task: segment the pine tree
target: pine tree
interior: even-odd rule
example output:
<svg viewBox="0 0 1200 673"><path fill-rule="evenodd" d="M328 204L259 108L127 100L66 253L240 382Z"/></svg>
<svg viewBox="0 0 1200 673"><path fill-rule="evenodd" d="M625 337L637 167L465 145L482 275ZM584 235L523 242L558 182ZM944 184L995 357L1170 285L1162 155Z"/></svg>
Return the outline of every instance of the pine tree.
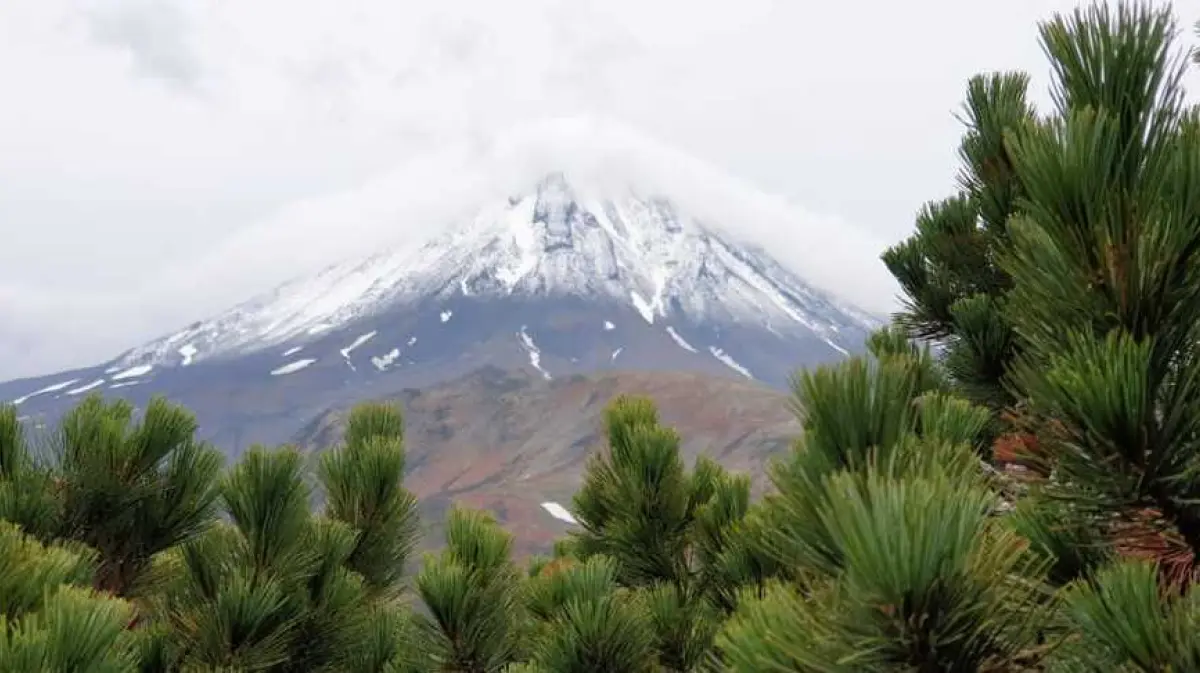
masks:
<svg viewBox="0 0 1200 673"><path fill-rule="evenodd" d="M446 548L439 554L428 554L416 579L417 590L430 616L419 616L423 660L434 670L461 673L495 673L523 659L525 616L521 610L521 574L511 559L512 538L486 513L453 507L448 515L446 529Z"/></svg>
<svg viewBox="0 0 1200 673"><path fill-rule="evenodd" d="M217 495L215 487L221 464L219 451L195 439L196 421L189 412L158 397L152 400L136 423L132 406L122 401L106 403L98 396L91 396L65 415L45 446L31 447L12 407L0 410L0 515L43 539L71 539L84 543L99 553L96 588L127 596L153 555L199 535L212 519Z"/></svg>
<svg viewBox="0 0 1200 673"><path fill-rule="evenodd" d="M352 645L358 606L367 600L362 580L344 568L355 542L351 529L337 521L314 519L308 508L308 493L301 470L302 460L296 451L252 448L224 479L220 491L231 522L218 525L159 559L155 575L156 618L169 625L169 648L180 666L259 671L319 670Z"/></svg>
<svg viewBox="0 0 1200 673"><path fill-rule="evenodd" d="M326 515L346 524L355 532L354 547L347 562L349 568L361 575L371 592L396 594L401 588L408 561L419 535L417 499L404 488L402 482L405 464L403 414L394 406L367 403L356 406L348 416L344 446L323 453L318 474L326 495Z"/></svg>
<svg viewBox="0 0 1200 673"><path fill-rule="evenodd" d="M627 671L631 673L649 673L655 670L655 634L650 611L634 591L619 585L617 563L604 555L593 555L584 562L561 556L557 562L536 565L525 589L525 605L534 624L528 661L506 669L506 673L604 673L608 671Z"/></svg>
<svg viewBox="0 0 1200 673"><path fill-rule="evenodd" d="M790 670L801 671L985 670L1027 657L1036 649L1039 615L1051 605L1041 588L1046 561L1030 552L1007 518L992 516L1002 504L977 456L991 417L987 409L947 394L945 381L927 349L914 348L896 331L883 331L871 340L872 355L799 375L795 384L796 407L803 410L804 434L792 455L776 463L771 474L776 491L767 497L759 544L787 571L764 594L744 600L718 640L732 671Z"/></svg>
<svg viewBox="0 0 1200 673"><path fill-rule="evenodd" d="M618 585L633 592L646 614L659 664L664 671L695 671L711 664L715 655L714 638L726 616L736 607L741 588L748 583L763 587L776 566L751 546L745 522L750 510L750 482L748 476L729 474L715 461L701 456L690 471L683 465L679 434L661 424L651 399L623 396L613 400L604 412L607 448L589 458L582 487L573 500L573 509L581 527L571 535L567 548L571 555L586 562L596 557L612 560Z"/></svg>
<svg viewBox="0 0 1200 673"><path fill-rule="evenodd" d="M1181 83L1189 55L1173 46L1177 28L1170 11L1140 4L1096 5L1044 21L1039 36L1053 68L1053 110L1040 116L1027 101L1028 77L1020 72L979 76L968 82L957 195L923 208L913 236L883 255L906 295L895 325L870 336L867 355L795 376L792 407L803 427L794 447L768 470L773 491L752 503L750 476L729 473L707 457L686 466L676 431L663 425L650 399L620 396L604 413L607 446L590 458L573 509L580 527L523 569L512 557L512 538L488 513L452 508L442 551L426 555L411 585L405 574L419 533L416 498L404 488L404 417L394 406L367 403L351 411L342 444L316 457L315 485L297 449L255 447L225 472L215 449L195 439L196 422L187 411L156 398L139 416L129 404L88 397L44 437L28 435L12 406L0 407L0 671L141 672L226 671L377 673L704 673L719 671L1005 671L1200 671L1200 590L1195 588L1200 535L1200 172L1200 109L1186 106Z"/></svg>
<svg viewBox="0 0 1200 673"><path fill-rule="evenodd" d="M171 666L280 671L356 670L365 672L411 670L414 654L406 643L415 636L411 613L398 601L405 564L417 536L415 498L402 487L404 460L402 416L397 408L363 404L351 412L343 445L323 455L318 475L326 494L326 516L317 516L310 510L311 494L304 472L304 459L296 450L252 448L220 483L221 501L230 520L160 557L151 592L156 598L156 617L168 627L163 648Z"/></svg>
<svg viewBox="0 0 1200 673"><path fill-rule="evenodd" d="M906 310L896 317L912 338L935 341L943 349L943 363L960 395L998 411L1012 405L1015 400L1004 384L1004 375L1017 347L1002 308L1012 280L999 263L998 252L1008 243L1007 223L1023 193L1005 142L1005 132L1033 117L1033 111L1027 100L1028 76L1020 73L999 73L974 77L970 81L962 120L968 129L958 151L963 164L959 174L960 193L948 199L928 204L918 216L915 235L884 253L883 260L904 291Z"/></svg>
<svg viewBox="0 0 1200 673"><path fill-rule="evenodd" d="M94 551L80 545L43 545L10 522L0 521L0 671L7 673L52 671L100 673L132 673L138 669L136 639L125 627L133 613L132 606L125 601L95 592L91 587L97 556Z"/></svg>
<svg viewBox="0 0 1200 673"><path fill-rule="evenodd" d="M1200 616L1188 587L1200 541L1194 437L1200 393L1197 349L1200 297L1200 112L1185 105L1181 84L1185 55L1172 47L1177 28L1169 10L1124 3L1115 8L1099 5L1058 16L1040 26L1041 41L1054 69L1053 112L1045 118L1016 113L999 95L974 112L973 120L1004 120L987 134L996 138L990 164L969 160L980 123L969 128L963 151L967 173L985 184L1012 184L1015 195L997 229L982 213L962 217L960 226L919 226L917 235L884 256L909 296L901 322L913 336L947 340L946 365L957 390L1005 415L1007 429L1024 432L1019 443L1041 475L1013 516L1014 527L1032 543L1031 549L1052 562L1048 584L1063 587L1064 611L1042 631L1063 635L1054 664L1068 670L1190 670L1198 665L1192 630ZM976 286L990 285L997 269L1005 284L989 291L954 292L973 283L956 278L952 248L957 236L990 241ZM1004 395L984 396L973 384L991 380ZM1184 596L1162 601L1163 580ZM962 343L993 357L961 357ZM959 202L979 204L980 195L969 191Z"/></svg>

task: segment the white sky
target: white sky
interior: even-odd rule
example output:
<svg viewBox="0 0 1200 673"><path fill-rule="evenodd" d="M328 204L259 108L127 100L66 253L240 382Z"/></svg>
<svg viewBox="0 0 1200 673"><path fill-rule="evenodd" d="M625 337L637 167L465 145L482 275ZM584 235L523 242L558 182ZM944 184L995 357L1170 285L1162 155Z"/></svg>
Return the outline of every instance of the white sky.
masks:
<svg viewBox="0 0 1200 673"><path fill-rule="evenodd" d="M881 247L907 234L918 206L951 191L960 129L954 118L969 75L988 70L1027 69L1041 94L1047 68L1036 41L1035 22L1076 4L1065 0L843 0L818 4L793 0L54 0L3 0L0 11L0 378L88 364L228 306L343 249L329 244L346 223L310 216L323 197L413 173L412 161L449 143L482 143L500 132L541 119L580 115L619 122L786 200L831 229L853 231L845 240L866 241L847 267L874 264ZM795 231L759 227L752 236L770 246L795 246ZM893 288L856 285L886 306ZM354 234L366 245L376 233L360 226ZM388 236L404 236L406 223L392 222ZM303 228L289 220L298 212L311 213ZM251 227L279 245L266 249Z"/></svg>

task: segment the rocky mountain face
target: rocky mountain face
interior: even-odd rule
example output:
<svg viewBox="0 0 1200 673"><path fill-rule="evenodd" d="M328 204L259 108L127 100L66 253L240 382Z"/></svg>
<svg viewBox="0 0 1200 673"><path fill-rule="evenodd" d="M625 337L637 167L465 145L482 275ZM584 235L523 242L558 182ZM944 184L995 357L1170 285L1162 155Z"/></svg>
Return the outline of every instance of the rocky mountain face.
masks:
<svg viewBox="0 0 1200 673"><path fill-rule="evenodd" d="M796 368L832 361L861 350L866 335L879 320L812 286L757 247L735 243L718 229L680 209L666 196L575 182L562 173L549 173L522 192L481 209L473 219L453 224L425 243L346 262L293 281L213 317L133 349L108 363L50 376L0 383L0 399L15 402L30 423L49 421L88 393L97 392L143 404L152 394L163 394L197 412L203 435L234 455L253 443L279 444L326 409L453 381L485 366L521 372L550 383L609 372L685 372L782 389Z"/></svg>
<svg viewBox="0 0 1200 673"><path fill-rule="evenodd" d="M542 552L571 525L557 517L558 506L569 508L572 495L579 487L588 455L604 447L602 413L611 399L620 394L648 395L656 401L662 421L680 431L683 452L689 465L701 452L713 457L729 468L754 474L758 488L765 486L765 466L770 457L785 452L801 430L789 407L787 394L751 382L692 373L610 372L590 375L575 374L547 380L533 372L484 367L456 380L424 389L407 389L379 399L400 404L406 412L407 485L421 500L428 545L441 539L440 524L453 501L492 511L513 532L519 554ZM291 442L311 452L336 445L342 435L347 407L323 412L297 432Z"/></svg>

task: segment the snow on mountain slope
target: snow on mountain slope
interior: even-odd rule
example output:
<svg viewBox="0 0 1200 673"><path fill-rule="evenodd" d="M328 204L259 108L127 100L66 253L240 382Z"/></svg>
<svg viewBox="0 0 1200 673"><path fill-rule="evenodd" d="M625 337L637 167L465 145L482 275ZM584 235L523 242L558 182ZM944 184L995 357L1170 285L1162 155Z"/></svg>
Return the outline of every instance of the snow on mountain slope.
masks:
<svg viewBox="0 0 1200 673"><path fill-rule="evenodd" d="M561 171L573 186L613 197L630 191L665 198L678 210L719 230L731 243L752 243L769 249L773 257L820 289L830 290L855 305L883 314L894 309L895 282L877 258L889 242L840 219L815 213L781 197L767 193L720 168L611 119L581 116L533 120L518 126L467 137L428 153L415 156L353 188L300 200L219 243L218 247L175 270L159 284L179 324L219 311L295 277L313 275L320 269L351 259L364 259L377 253L426 243L449 229L455 229L513 195L524 195L545 176ZM180 311L179 292L189 293L189 305L202 307L199 315ZM193 289L200 280L221 279L199 295Z"/></svg>
<svg viewBox="0 0 1200 673"><path fill-rule="evenodd" d="M410 303L445 300L455 296L476 298L573 296L632 306L649 325L672 317L697 322L755 324L777 334L811 332L839 351L847 352L837 337L842 327L871 328L877 319L815 289L759 249L736 243L661 196L575 181L562 173L551 173L522 193L483 208L472 220L453 226L423 245L403 247L328 267L313 276L296 279L229 311L126 353L119 361L122 366L187 364L301 342L353 321ZM444 323L452 313L443 310Z"/></svg>

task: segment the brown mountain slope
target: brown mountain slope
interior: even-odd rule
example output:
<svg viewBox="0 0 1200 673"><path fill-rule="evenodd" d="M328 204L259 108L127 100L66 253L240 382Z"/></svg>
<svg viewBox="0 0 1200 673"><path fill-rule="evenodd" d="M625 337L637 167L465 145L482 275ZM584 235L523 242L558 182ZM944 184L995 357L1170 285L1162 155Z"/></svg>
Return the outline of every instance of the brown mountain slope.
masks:
<svg viewBox="0 0 1200 673"><path fill-rule="evenodd" d="M752 472L761 486L764 464L770 456L784 452L800 431L784 393L752 384L698 374L618 372L545 380L527 374L488 367L452 382L421 390L407 390L389 399L400 402L405 410L408 459L407 485L422 501L422 517L434 534L452 501L490 510L515 534L519 553L542 551L568 528L541 508L541 502L568 503L579 485L588 453L603 445L601 422L604 406L618 394L648 395L656 401L663 421L681 433L687 461L704 452L731 469ZM341 435L345 409L333 409L309 423L293 442L310 451L333 446Z"/></svg>

